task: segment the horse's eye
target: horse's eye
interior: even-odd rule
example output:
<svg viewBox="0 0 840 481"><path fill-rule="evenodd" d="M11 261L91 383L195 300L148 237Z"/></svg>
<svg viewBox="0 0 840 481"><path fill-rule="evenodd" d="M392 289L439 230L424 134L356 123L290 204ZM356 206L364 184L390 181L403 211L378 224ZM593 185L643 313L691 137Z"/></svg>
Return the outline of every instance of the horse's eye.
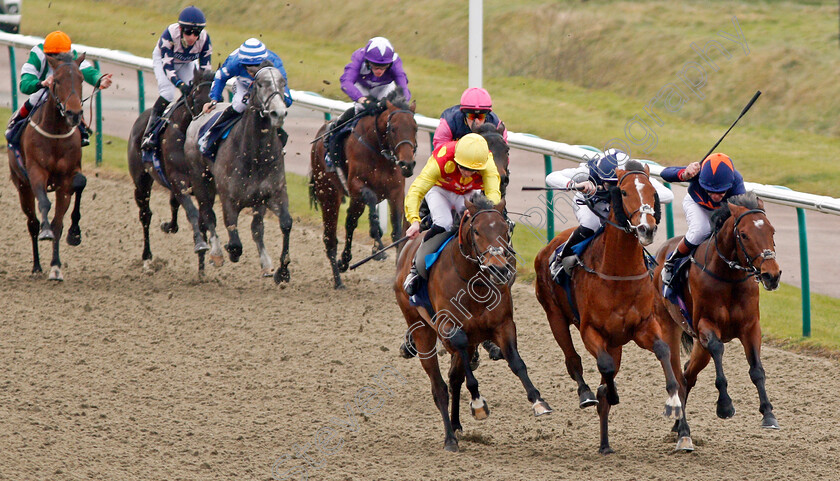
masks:
<svg viewBox="0 0 840 481"><path fill-rule="evenodd" d="M625 197L627 196L627 192L625 190L621 190L621 194L624 198Z"/></svg>
<svg viewBox="0 0 840 481"><path fill-rule="evenodd" d="M740 234L743 240L749 240L749 236L746 233L742 233Z"/></svg>

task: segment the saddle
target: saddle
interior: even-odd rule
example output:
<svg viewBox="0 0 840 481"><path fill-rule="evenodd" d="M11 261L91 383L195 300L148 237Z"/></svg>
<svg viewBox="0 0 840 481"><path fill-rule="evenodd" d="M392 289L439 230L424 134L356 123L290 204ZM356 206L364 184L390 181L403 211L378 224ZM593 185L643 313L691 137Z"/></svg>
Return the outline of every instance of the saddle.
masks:
<svg viewBox="0 0 840 481"><path fill-rule="evenodd" d="M164 186L171 189L171 185L166 175L164 166L161 160L162 153L160 143L160 138L165 130L174 111L177 107L185 102L184 97L180 97L177 101L172 103L166 108L161 116L155 122L150 133L151 143L154 147L150 149L141 149L141 158L144 163L151 163L153 168L158 175Z"/></svg>
<svg viewBox="0 0 840 481"><path fill-rule="evenodd" d="M327 172L335 172L337 167L346 173L347 167L347 160L344 154L343 146L359 119L357 118L352 121L347 123L335 130L335 126L338 120L332 122L328 127L328 133L325 141L326 149L325 164Z"/></svg>
<svg viewBox="0 0 840 481"><path fill-rule="evenodd" d="M222 115L223 111L213 113L211 117L199 130L198 136L199 140L199 149L203 156L214 163L220 141L227 138L233 126L241 119L241 115L230 118L216 126L217 119Z"/></svg>
<svg viewBox="0 0 840 481"><path fill-rule="evenodd" d="M29 122L33 115L43 104L35 105L27 116L20 119L10 127L6 136L6 139L9 145L19 149L20 147L20 139L25 127Z"/></svg>
<svg viewBox="0 0 840 481"><path fill-rule="evenodd" d="M423 261L416 265L420 276L417 292L408 299L411 305L425 308L430 315L434 314L428 292L428 273L433 265L437 262L443 250L456 236L457 231L445 231L423 242L418 251L418 259L423 259Z"/></svg>

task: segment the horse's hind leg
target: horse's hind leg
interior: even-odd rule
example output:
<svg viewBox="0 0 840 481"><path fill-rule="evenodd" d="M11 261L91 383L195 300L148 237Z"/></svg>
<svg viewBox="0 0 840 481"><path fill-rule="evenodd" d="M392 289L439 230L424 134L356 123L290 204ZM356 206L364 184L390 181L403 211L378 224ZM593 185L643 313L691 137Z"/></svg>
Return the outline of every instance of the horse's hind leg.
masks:
<svg viewBox="0 0 840 481"><path fill-rule="evenodd" d="M345 245L342 253L341 258L338 262L338 267L341 272L346 272L349 266L350 261L352 258L352 246L353 234L358 224L358 220L365 208L365 204L360 198L351 198L349 206L347 210L345 226L346 236Z"/></svg>
<svg viewBox="0 0 840 481"><path fill-rule="evenodd" d="M277 284L290 281L290 273L288 267L291 261L289 251L290 237L293 221L288 208L289 203L287 191L284 189L279 196L279 204L271 209L279 219L280 228L283 235L283 244L281 256L281 264L274 274L274 280Z"/></svg>
<svg viewBox="0 0 840 481"><path fill-rule="evenodd" d="M763 416L762 427L774 429L779 429L779 424L773 412L773 407L768 398L765 388L765 373L760 358L761 332L757 321L747 336L742 336L741 340L750 367L749 372L750 378L756 387L758 392L760 403L759 409Z"/></svg>
<svg viewBox="0 0 840 481"><path fill-rule="evenodd" d="M200 254L211 249L205 240L200 227L199 211L193 202L189 194L182 191L173 194L178 203L183 207L187 218L193 230L194 244L194 253ZM178 188L173 180L173 190ZM173 214L178 209L173 208Z"/></svg>
<svg viewBox="0 0 840 481"><path fill-rule="evenodd" d="M179 226L178 228L177 214L179 209L180 203L177 196L174 192L170 192L170 197L169 202L171 210L171 220L162 222L160 228L165 233L174 233L178 232Z"/></svg>
<svg viewBox="0 0 840 481"><path fill-rule="evenodd" d="M12 179L18 190L22 210L27 219L27 228L31 239L33 251L33 263L32 274L41 273L42 269L40 262L38 243L39 223L36 215L34 195L29 185L18 180L16 177L12 176Z"/></svg>
<svg viewBox="0 0 840 481"><path fill-rule="evenodd" d="M81 195L86 185L86 177L79 172L75 174L72 183L72 188L75 196L74 207L71 216L71 225L68 231L67 239L67 243L72 246L77 246L81 243L80 216L81 218L80 211Z"/></svg>
<svg viewBox="0 0 840 481"><path fill-rule="evenodd" d="M142 255L143 267L146 272L151 272L151 266L150 262L153 257L150 247L150 242L149 231L152 215L150 208L150 194L153 181L151 176L147 173L143 172L135 181L135 201L139 209L139 217L143 230L144 245Z"/></svg>
<svg viewBox="0 0 840 481"><path fill-rule="evenodd" d="M255 208L251 226L252 237L256 245L260 259L261 273L262 277L271 277L274 271L272 261L265 248L264 241L264 216L266 209L263 204Z"/></svg>
<svg viewBox="0 0 840 481"><path fill-rule="evenodd" d="M380 223L380 216L377 208L378 200L376 194L370 189L366 187L361 190L361 195L362 199L368 208L369 216L369 231L371 238L375 241L371 252L376 252L384 248L382 241L383 232ZM379 261L387 258L387 252L382 252L373 259Z"/></svg>
<svg viewBox="0 0 840 481"><path fill-rule="evenodd" d="M515 325L512 321L508 321L496 332L496 342L501 350L511 370L520 380L526 391L528 400L532 403L535 416L540 416L544 414L549 414L553 411L548 404L541 398L540 393L535 387L531 381L527 373L527 369L517 350L516 331Z"/></svg>

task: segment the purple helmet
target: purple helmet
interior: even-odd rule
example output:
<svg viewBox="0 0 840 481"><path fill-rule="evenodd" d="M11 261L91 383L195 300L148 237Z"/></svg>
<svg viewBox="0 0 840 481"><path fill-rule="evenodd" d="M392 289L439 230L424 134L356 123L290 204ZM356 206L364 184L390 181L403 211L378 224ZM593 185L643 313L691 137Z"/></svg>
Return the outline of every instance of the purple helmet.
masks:
<svg viewBox="0 0 840 481"><path fill-rule="evenodd" d="M370 39L365 48L364 60L371 63L378 64L390 64L396 60L397 56L390 42L385 37L375 37Z"/></svg>

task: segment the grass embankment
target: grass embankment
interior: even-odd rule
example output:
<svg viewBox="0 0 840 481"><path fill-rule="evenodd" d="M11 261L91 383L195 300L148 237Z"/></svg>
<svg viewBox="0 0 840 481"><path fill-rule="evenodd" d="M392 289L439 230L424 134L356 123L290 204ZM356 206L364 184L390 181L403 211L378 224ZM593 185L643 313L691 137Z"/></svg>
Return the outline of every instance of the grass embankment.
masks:
<svg viewBox="0 0 840 481"><path fill-rule="evenodd" d="M840 196L840 165L834 160L840 148L840 126L833 120L840 104L840 84L836 84L836 10L831 1L805 5L789 2L711 2L687 5L668 2L511 2L485 1L485 85L494 95L495 109L512 129L572 143L602 145L612 137L625 138L624 127L666 83L679 84L678 74L685 62L697 60L689 44L702 45L715 38L730 51L731 59L717 58L718 71L708 70L703 100L691 96L676 114L657 111L663 125L654 125L658 143L647 154L635 149L637 155L672 165L695 160L719 137L757 87L765 94L721 148L734 157L748 181L786 185L796 190ZM317 0L292 4L271 0L248 6L229 0L208 0L200 6L209 16L216 64L248 37L258 36L284 58L292 87L343 99L337 81L350 53L372 35L388 35L404 59L420 114L434 116L456 101L466 82L466 5L438 0L409 4L368 0L341 4ZM162 28L174 20L180 7L158 0L140 2L124 0L59 2L29 0L26 9L39 15L24 15L23 33L41 36L58 27L68 32L76 42L113 48L148 57ZM784 286L776 293L762 293L762 326L769 337L799 346L840 351L840 330L833 321L840 312L840 300L812 294L812 339L801 341L800 289ZM319 213L309 210L305 178L289 174L291 212L309 222L320 223ZM526 263L522 277L529 280L533 257L543 244L524 228L518 228L513 242ZM104 147L105 169L125 173L125 140L109 138ZM749 54L716 34L720 31L736 32L730 18L736 15L749 47ZM86 162L91 160L93 149L85 149Z"/></svg>

